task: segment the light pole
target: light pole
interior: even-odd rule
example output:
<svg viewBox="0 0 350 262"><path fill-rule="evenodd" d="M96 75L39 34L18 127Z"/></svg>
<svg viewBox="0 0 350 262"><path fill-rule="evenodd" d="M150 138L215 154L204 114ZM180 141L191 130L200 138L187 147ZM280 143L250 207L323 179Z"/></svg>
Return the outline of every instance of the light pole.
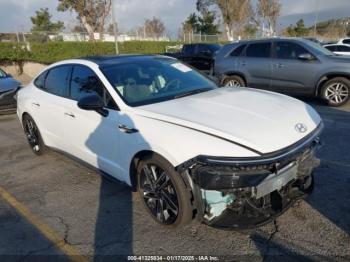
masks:
<svg viewBox="0 0 350 262"><path fill-rule="evenodd" d="M112 1L111 9L112 7L112 17L113 27L115 42L115 46L117 56L119 54L118 41L117 36L118 38L117 31L117 26L115 13L114 4L114 0L110 0Z"/></svg>
<svg viewBox="0 0 350 262"><path fill-rule="evenodd" d="M315 8L316 6L315 11L315 19L314 32L314 36L316 39L317 33L317 27L319 12L319 1L317 0L315 0L315 6L316 4Z"/></svg>

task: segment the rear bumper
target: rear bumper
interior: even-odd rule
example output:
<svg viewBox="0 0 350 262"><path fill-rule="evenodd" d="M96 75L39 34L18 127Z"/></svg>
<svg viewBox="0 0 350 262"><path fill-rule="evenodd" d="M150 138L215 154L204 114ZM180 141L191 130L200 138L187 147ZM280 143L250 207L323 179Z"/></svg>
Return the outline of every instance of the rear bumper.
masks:
<svg viewBox="0 0 350 262"><path fill-rule="evenodd" d="M289 151L284 150L278 155L271 155L254 160L244 161L239 162L239 159L215 158L210 158L198 157L203 161L197 161L188 171L193 183L193 190L198 220L213 227L240 229L253 228L268 222L280 215L286 210L297 200L306 196L313 189L313 172L320 162L314 154L319 144L318 136L322 130L321 126L299 144L289 148Z"/></svg>

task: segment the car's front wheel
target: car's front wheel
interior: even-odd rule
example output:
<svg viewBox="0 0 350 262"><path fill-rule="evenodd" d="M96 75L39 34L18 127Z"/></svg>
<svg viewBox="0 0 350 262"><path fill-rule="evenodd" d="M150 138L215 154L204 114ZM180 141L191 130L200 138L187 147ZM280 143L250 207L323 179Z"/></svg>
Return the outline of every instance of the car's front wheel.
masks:
<svg viewBox="0 0 350 262"><path fill-rule="evenodd" d="M245 82L244 81L240 76L234 75L232 76L226 77L223 82L223 85L226 87L243 87L245 86Z"/></svg>
<svg viewBox="0 0 350 262"><path fill-rule="evenodd" d="M191 221L193 213L191 202L191 195L184 182L180 174L176 172L173 166L167 161L158 155L153 154L140 161L137 169L138 181L138 190L141 199L145 207L154 220L165 226L173 228L182 226L187 224Z"/></svg>
<svg viewBox="0 0 350 262"><path fill-rule="evenodd" d="M26 134L27 140L33 152L38 155L42 155L43 154L45 150L45 146L39 130L37 126L32 117L27 114L23 116L23 126L25 134Z"/></svg>
<svg viewBox="0 0 350 262"><path fill-rule="evenodd" d="M347 79L342 77L338 77L330 80L325 83L322 89L321 94L322 98L326 100L328 104L328 105L336 107L339 106L343 105L349 100L350 88L350 81Z"/></svg>

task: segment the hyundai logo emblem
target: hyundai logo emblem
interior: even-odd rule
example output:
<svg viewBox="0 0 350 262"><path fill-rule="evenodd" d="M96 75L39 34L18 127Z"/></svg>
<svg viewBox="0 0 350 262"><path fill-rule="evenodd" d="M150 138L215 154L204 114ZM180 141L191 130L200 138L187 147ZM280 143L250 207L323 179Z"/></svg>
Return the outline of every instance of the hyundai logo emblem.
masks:
<svg viewBox="0 0 350 262"><path fill-rule="evenodd" d="M305 133L307 130L307 126L305 124L299 123L297 125L296 123L295 130L300 133Z"/></svg>

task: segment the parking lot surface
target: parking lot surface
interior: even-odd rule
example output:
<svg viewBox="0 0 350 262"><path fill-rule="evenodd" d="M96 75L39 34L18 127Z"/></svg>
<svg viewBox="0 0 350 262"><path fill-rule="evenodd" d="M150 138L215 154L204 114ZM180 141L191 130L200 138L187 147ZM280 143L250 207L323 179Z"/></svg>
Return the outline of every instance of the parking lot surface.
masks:
<svg viewBox="0 0 350 262"><path fill-rule="evenodd" d="M257 229L243 232L218 230L195 222L180 230L174 231L165 229L154 223L143 207L136 193L132 193L127 186L110 180L58 153L50 151L45 155L38 157L32 154L16 116L0 116L0 260L15 261L44 258L48 255L59 260L105 260L118 261L126 255L207 255L218 256L225 260L278 260L282 258L292 260L300 259L307 260L350 260L350 105L340 109L330 108L308 101L313 104L324 119L325 127L322 137L324 145L319 152L322 163L315 173L315 190L310 197L299 202L274 222Z"/></svg>

